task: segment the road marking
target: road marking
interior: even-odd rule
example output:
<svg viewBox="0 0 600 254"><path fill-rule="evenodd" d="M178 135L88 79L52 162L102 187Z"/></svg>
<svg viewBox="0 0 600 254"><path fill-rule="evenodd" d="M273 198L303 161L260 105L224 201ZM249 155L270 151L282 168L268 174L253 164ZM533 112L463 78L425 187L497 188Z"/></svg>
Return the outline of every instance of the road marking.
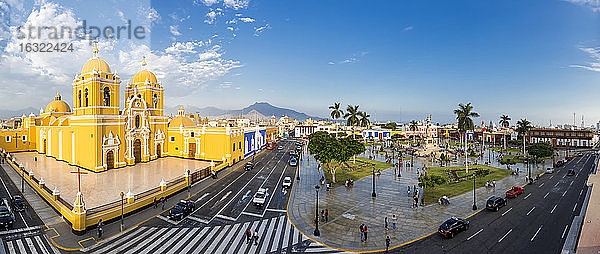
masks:
<svg viewBox="0 0 600 254"><path fill-rule="evenodd" d="M569 185L570 187L573 183L573 182L572 180L571 183Z"/></svg>
<svg viewBox="0 0 600 254"><path fill-rule="evenodd" d="M527 216L535 209L535 205L526 215Z"/></svg>
<svg viewBox="0 0 600 254"><path fill-rule="evenodd" d="M564 196L565 196L568 190L568 189L561 195Z"/></svg>
<svg viewBox="0 0 600 254"><path fill-rule="evenodd" d="M539 187L541 188L544 184L543 182Z"/></svg>
<svg viewBox="0 0 600 254"><path fill-rule="evenodd" d="M262 218L262 215L248 212L243 211L245 212L240 213L243 214L253 216L260 218Z"/></svg>
<svg viewBox="0 0 600 254"><path fill-rule="evenodd" d="M20 228L7 231L4 231L0 232L0 237L1 235L17 233L28 231L31 231L43 228L45 226L41 225L40 226L36 226L30 227Z"/></svg>
<svg viewBox="0 0 600 254"><path fill-rule="evenodd" d="M161 215L157 215L157 218L162 219L162 220L172 224L174 225L178 225L178 223L171 220Z"/></svg>
<svg viewBox="0 0 600 254"><path fill-rule="evenodd" d="M550 212L552 214L556 208L557 207L557 203Z"/></svg>
<svg viewBox="0 0 600 254"><path fill-rule="evenodd" d="M266 210L274 212L279 212L283 213L287 212L287 210L277 209L266 209Z"/></svg>
<svg viewBox="0 0 600 254"><path fill-rule="evenodd" d="M575 212L575 211L577 207L577 202L574 206L572 211Z"/></svg>
<svg viewBox="0 0 600 254"><path fill-rule="evenodd" d="M557 183L553 186L556 187L559 183L560 182L555 182Z"/></svg>
<svg viewBox="0 0 600 254"><path fill-rule="evenodd" d="M210 192L206 192L208 193L205 193L199 198L194 202L197 202L201 200L210 194Z"/></svg>
<svg viewBox="0 0 600 254"><path fill-rule="evenodd" d="M470 240L471 239L478 234L483 231L483 228L481 229L466 239L466 240Z"/></svg>
<svg viewBox="0 0 600 254"><path fill-rule="evenodd" d="M568 225L566 225L561 238L562 240L565 236L567 231Z"/></svg>
<svg viewBox="0 0 600 254"><path fill-rule="evenodd" d="M512 232L513 229L511 228L502 238L498 240L498 244L499 243L511 232Z"/></svg>
<svg viewBox="0 0 600 254"><path fill-rule="evenodd" d="M236 219L231 217L219 214L220 215L215 216L222 219L233 221L236 221Z"/></svg>
<svg viewBox="0 0 600 254"><path fill-rule="evenodd" d="M583 189L581 190L579 195L581 196L583 191Z"/></svg>
<svg viewBox="0 0 600 254"><path fill-rule="evenodd" d="M525 197L523 198L526 199L532 194L530 193Z"/></svg>
<svg viewBox="0 0 600 254"><path fill-rule="evenodd" d="M220 202L216 202L218 203L223 201L224 200L232 193L232 191L228 191L219 201Z"/></svg>
<svg viewBox="0 0 600 254"><path fill-rule="evenodd" d="M185 218L191 219L195 221L200 222L206 224L210 223L209 222L209 221L193 216L189 215L191 216L189 216Z"/></svg>
<svg viewBox="0 0 600 254"><path fill-rule="evenodd" d="M507 213L513 209L512 207L506 211L504 213L503 212L501 216L503 216Z"/></svg>
<svg viewBox="0 0 600 254"><path fill-rule="evenodd" d="M553 174L552 177L551 175L549 179L552 179L553 178Z"/></svg>
<svg viewBox="0 0 600 254"><path fill-rule="evenodd" d="M548 196L549 192L543 197L544 199Z"/></svg>
<svg viewBox="0 0 600 254"><path fill-rule="evenodd" d="M533 241L541 229L542 227L542 225L541 225L533 236L530 240L531 241Z"/></svg>

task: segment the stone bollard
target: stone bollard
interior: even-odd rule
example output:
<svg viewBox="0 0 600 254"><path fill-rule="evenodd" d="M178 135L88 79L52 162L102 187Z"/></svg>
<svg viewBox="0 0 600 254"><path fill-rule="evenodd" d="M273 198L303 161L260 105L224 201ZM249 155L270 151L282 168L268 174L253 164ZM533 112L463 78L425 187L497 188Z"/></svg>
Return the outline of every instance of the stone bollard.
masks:
<svg viewBox="0 0 600 254"><path fill-rule="evenodd" d="M127 194L125 196L126 200L128 204L132 204L134 202L135 198L134 194L133 194L130 189Z"/></svg>
<svg viewBox="0 0 600 254"><path fill-rule="evenodd" d="M55 188L52 193L53 199L53 200L58 201L58 199L60 196L60 192L55 186Z"/></svg>
<svg viewBox="0 0 600 254"><path fill-rule="evenodd" d="M39 188L42 189L44 189L45 184L45 180L44 182L43 178L40 178L39 182L38 185L39 183Z"/></svg>
<svg viewBox="0 0 600 254"><path fill-rule="evenodd" d="M160 189L161 191L165 191L167 187L166 182L165 183L164 179L161 179L160 185L159 183Z"/></svg>

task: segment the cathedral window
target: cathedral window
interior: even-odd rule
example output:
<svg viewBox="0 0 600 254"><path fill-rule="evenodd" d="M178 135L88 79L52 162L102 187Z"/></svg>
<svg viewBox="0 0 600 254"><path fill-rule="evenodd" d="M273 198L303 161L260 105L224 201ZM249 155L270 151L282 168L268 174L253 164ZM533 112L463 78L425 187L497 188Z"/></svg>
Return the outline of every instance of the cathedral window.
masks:
<svg viewBox="0 0 600 254"><path fill-rule="evenodd" d="M9 143L11 142L11 136L6 136L5 139L6 142Z"/></svg>
<svg viewBox="0 0 600 254"><path fill-rule="evenodd" d="M195 137L195 133L193 132L191 132L191 137Z"/></svg>
<svg viewBox="0 0 600 254"><path fill-rule="evenodd" d="M135 120L135 124L136 128L140 128L140 116L138 115L136 115Z"/></svg>
<svg viewBox="0 0 600 254"><path fill-rule="evenodd" d="M85 107L88 107L88 96L89 92L88 94L88 89L86 88L84 93Z"/></svg>
<svg viewBox="0 0 600 254"><path fill-rule="evenodd" d="M154 108L157 108L158 101L157 96L156 94L153 94L153 102Z"/></svg>
<svg viewBox="0 0 600 254"><path fill-rule="evenodd" d="M175 141L175 137L173 136L170 137L170 142L174 142Z"/></svg>
<svg viewBox="0 0 600 254"><path fill-rule="evenodd" d="M82 99L81 94L81 90L79 90L78 93L78 107L81 107L81 101Z"/></svg>
<svg viewBox="0 0 600 254"><path fill-rule="evenodd" d="M107 87L106 86L103 90L103 94L104 106L110 106L110 89Z"/></svg>

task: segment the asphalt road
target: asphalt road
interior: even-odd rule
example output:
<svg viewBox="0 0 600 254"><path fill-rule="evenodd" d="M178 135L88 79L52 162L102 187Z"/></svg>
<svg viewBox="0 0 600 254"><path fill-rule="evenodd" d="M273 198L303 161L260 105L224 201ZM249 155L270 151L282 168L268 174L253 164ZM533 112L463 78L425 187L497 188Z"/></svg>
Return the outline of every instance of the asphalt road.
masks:
<svg viewBox="0 0 600 254"><path fill-rule="evenodd" d="M195 201L195 211L180 221L172 221L162 216L151 220L147 225L158 226L167 223L183 226L193 227L221 225L269 218L285 214L285 210L289 196L289 191L281 186L284 177L288 176L294 178L296 167L289 166L288 162L290 158L289 151L295 149L295 143L290 141L281 141L276 145L283 146L282 150L275 149L266 151L255 159L255 167L251 170L247 171L242 167L234 171L203 191L197 194L191 200ZM252 198L259 188L267 189L268 197L264 207L257 207L252 204Z"/></svg>
<svg viewBox="0 0 600 254"><path fill-rule="evenodd" d="M484 210L470 218L470 229L458 234L452 239L445 239L437 233L421 240L394 250L393 253L560 253L570 226L574 216L580 212L587 187L585 183L588 176L593 170L594 162L597 155L592 152L587 152L582 156L576 157L561 167L556 169L554 174L545 174L532 184L526 185L524 193L516 198L508 200L508 204L497 212ZM576 175L572 176L566 176L568 169L575 169ZM438 229L433 227L432 231Z"/></svg>

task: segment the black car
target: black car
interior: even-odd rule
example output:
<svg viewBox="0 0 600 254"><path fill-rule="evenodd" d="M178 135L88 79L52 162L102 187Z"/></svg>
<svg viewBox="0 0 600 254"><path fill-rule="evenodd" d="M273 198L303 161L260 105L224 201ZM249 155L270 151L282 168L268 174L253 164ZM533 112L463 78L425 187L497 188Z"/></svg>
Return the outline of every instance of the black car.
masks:
<svg viewBox="0 0 600 254"><path fill-rule="evenodd" d="M507 202L505 198L492 196L492 197L487 200L486 207L488 210L497 211L498 211L500 207L508 205L507 204Z"/></svg>
<svg viewBox="0 0 600 254"><path fill-rule="evenodd" d="M254 168L254 163L250 162L248 162L247 164L246 162L244 169L248 171Z"/></svg>
<svg viewBox="0 0 600 254"><path fill-rule="evenodd" d="M25 210L25 200L20 196L13 196L11 200L12 206L14 210L15 211L20 212Z"/></svg>
<svg viewBox="0 0 600 254"><path fill-rule="evenodd" d="M194 211L194 202L190 201L182 200L171 209L170 208L169 214L169 218L173 220L180 220L184 217Z"/></svg>
<svg viewBox="0 0 600 254"><path fill-rule="evenodd" d="M454 217L452 217L439 226L438 231L441 235L447 238L452 238L456 233L467 230L469 227L469 221L462 219Z"/></svg>
<svg viewBox="0 0 600 254"><path fill-rule="evenodd" d="M567 172L567 176L572 176L576 174L574 169L569 169Z"/></svg>

